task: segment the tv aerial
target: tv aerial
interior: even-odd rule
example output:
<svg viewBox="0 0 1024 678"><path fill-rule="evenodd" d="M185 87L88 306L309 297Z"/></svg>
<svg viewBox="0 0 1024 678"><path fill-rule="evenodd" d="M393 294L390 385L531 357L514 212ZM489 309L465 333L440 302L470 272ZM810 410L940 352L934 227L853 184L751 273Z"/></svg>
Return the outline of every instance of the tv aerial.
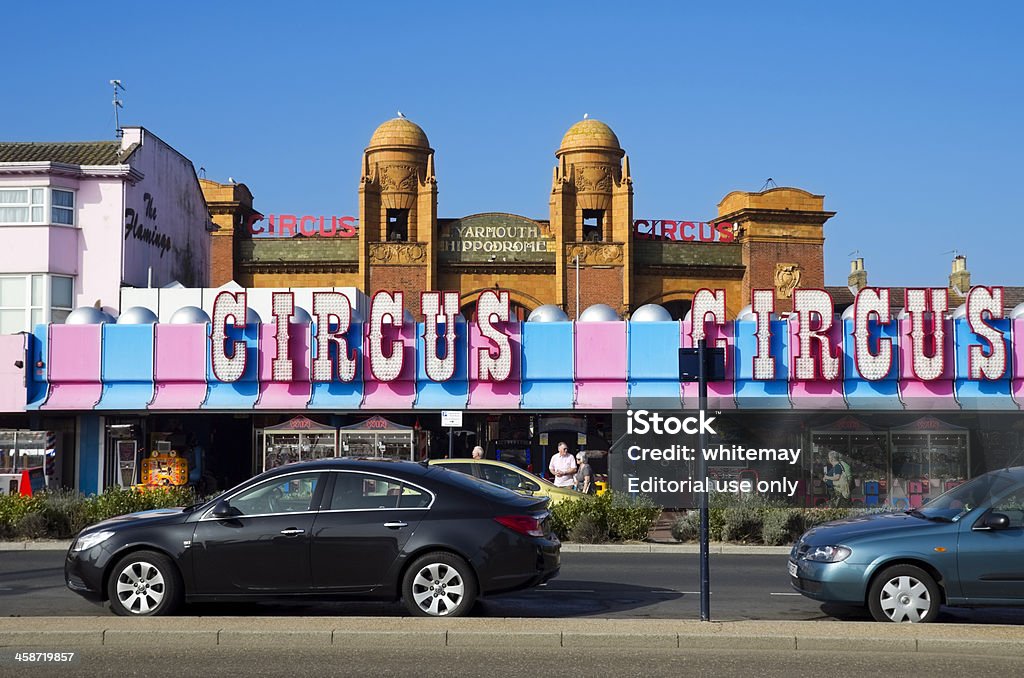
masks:
<svg viewBox="0 0 1024 678"><path fill-rule="evenodd" d="M121 100L119 92L125 92L126 90L121 80L117 79L112 79L108 82L113 88L113 99L112 104L114 109L115 119L115 133L118 138L123 137L123 131L119 123L119 109L123 108L123 101Z"/></svg>

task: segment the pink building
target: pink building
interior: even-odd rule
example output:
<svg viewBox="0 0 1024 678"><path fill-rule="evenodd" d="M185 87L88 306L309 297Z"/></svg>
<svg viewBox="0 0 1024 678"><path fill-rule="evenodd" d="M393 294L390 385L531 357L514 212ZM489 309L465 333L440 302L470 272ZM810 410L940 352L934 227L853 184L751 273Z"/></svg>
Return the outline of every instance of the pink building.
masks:
<svg viewBox="0 0 1024 678"><path fill-rule="evenodd" d="M28 331L38 323L62 322L74 307L97 306L116 316L122 287L161 286L176 280L189 287L205 287L209 264L209 236L212 223L192 162L143 127L125 128L121 140L94 142L0 142L0 224L6 237L0 252L0 335Z"/></svg>
<svg viewBox="0 0 1024 678"><path fill-rule="evenodd" d="M91 492L101 488L93 470L80 468L79 459L94 457L101 444L102 419L92 415L26 412L25 383L44 365L26 364L27 334L40 324L61 323L78 307L97 307L114 317L118 314L122 287L160 287L176 281L189 287L206 287L208 278L212 222L192 161L142 127L127 127L119 140L88 142L0 142L0 228L5 236L0 252L0 441L5 440L4 431L42 431L50 451L57 450L56 463L47 463L47 484L76 486ZM42 458L21 458L14 448L0 442L0 477L27 463L42 464Z"/></svg>

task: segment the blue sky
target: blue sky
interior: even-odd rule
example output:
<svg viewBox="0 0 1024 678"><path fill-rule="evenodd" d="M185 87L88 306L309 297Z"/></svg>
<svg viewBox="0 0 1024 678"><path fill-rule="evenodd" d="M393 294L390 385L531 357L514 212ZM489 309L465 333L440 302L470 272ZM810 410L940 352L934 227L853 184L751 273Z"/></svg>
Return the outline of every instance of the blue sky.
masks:
<svg viewBox="0 0 1024 678"><path fill-rule="evenodd" d="M0 47L6 67L0 134L3 140L85 140L113 138L110 78L120 78L127 87L122 124L146 126L186 155L212 179L245 181L262 213L356 214L360 155L375 127L400 110L425 129L436 152L440 217L503 210L545 220L555 150L565 130L586 113L611 125L631 158L637 218L706 220L716 215L716 204L731 190L759 190L767 179L826 195L826 208L839 213L826 226L826 283L845 284L850 251L860 250L874 285L944 285L954 249L966 254L975 284L1024 285L1024 217L1014 207L1024 179L1024 48L1017 34L1024 18L1024 2L837 2L429 3L392 0L386 3L17 3L4 10L10 26Z"/></svg>

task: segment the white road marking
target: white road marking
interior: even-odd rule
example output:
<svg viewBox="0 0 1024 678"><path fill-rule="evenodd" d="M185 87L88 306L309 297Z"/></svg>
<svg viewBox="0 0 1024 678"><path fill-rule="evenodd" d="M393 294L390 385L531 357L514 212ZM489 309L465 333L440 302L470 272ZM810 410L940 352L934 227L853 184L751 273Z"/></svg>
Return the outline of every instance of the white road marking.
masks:
<svg viewBox="0 0 1024 678"><path fill-rule="evenodd" d="M775 596L800 596L803 594L792 592L772 592L768 595Z"/></svg>

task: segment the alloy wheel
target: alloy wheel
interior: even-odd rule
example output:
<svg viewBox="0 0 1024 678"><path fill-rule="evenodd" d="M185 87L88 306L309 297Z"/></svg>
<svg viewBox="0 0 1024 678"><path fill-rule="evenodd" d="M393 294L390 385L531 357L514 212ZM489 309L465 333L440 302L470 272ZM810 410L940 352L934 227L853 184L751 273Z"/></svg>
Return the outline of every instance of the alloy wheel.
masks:
<svg viewBox="0 0 1024 678"><path fill-rule="evenodd" d="M142 615L148 614L160 606L164 599L166 591L166 586L163 575L157 567L147 561L135 561L130 563L118 574L116 582L116 595L122 606L131 613Z"/></svg>
<svg viewBox="0 0 1024 678"><path fill-rule="evenodd" d="M439 562L432 562L422 567L417 571L412 583L412 596L417 606L426 614L432 616L442 616L449 615L461 605L465 597L465 583L462 576L457 569L448 564Z"/></svg>

